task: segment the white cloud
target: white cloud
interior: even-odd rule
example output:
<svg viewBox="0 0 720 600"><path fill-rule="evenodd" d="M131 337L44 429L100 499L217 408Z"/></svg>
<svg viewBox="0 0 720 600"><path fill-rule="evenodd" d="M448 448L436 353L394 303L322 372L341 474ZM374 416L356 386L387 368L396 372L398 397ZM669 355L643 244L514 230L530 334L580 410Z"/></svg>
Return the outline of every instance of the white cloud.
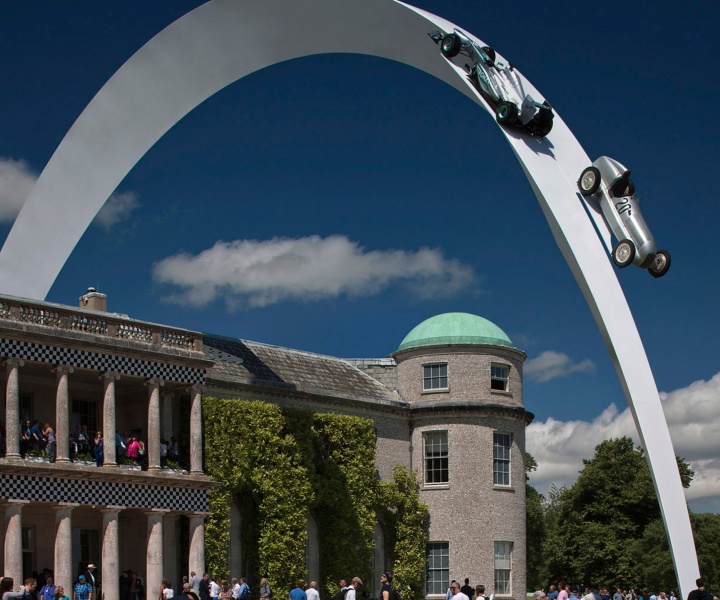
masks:
<svg viewBox="0 0 720 600"><path fill-rule="evenodd" d="M107 200L94 219L93 224L103 227L107 232L117 223L127 219L132 211L139 206L136 193L131 191L119 193L115 193Z"/></svg>
<svg viewBox="0 0 720 600"><path fill-rule="evenodd" d="M659 395L668 424L675 453L688 461L695 472L695 476L690 487L686 492L686 496L693 506L720 508L720 437L716 434L720 423L720 372L708 381L697 381L686 387ZM562 421L550 418L543 422L532 423L527 429L527 450L538 460L538 470L531 475L531 483L545 494L553 482L558 487L574 483L582 466L582 458L592 458L595 446L604 440L627 435L639 443L639 439L629 407L621 411L612 404L592 421Z"/></svg>
<svg viewBox="0 0 720 600"><path fill-rule="evenodd" d="M39 176L32 170L26 161L0 156L0 222L13 223ZM120 221L125 220L138 205L137 196L133 191L112 194L94 219L93 223L107 230Z"/></svg>
<svg viewBox="0 0 720 600"><path fill-rule="evenodd" d="M25 161L0 156L0 222L12 223L20 211L36 180L37 176Z"/></svg>
<svg viewBox="0 0 720 600"><path fill-rule="evenodd" d="M535 381L542 382L546 382L556 378L568 376L572 373L583 372L594 372L595 368L594 364L590 359L586 359L580 362L573 363L569 356L563 353L552 351L544 351L535 358L526 361L523 370L524 375Z"/></svg>
<svg viewBox="0 0 720 600"><path fill-rule="evenodd" d="M478 279L471 268L454 259L446 259L440 250L424 248L416 252L397 250L369 251L344 236L336 235L324 238L313 236L295 239L278 238L262 241L254 240L218 241L214 246L195 255L184 253L165 258L154 265L153 275L156 282L180 287L181 291L169 300L201 306L223 297L228 305L245 304L252 306L264 306L287 300L309 301L346 295L361 296L376 294L395 283L405 284L419 297L451 296L476 284Z"/></svg>

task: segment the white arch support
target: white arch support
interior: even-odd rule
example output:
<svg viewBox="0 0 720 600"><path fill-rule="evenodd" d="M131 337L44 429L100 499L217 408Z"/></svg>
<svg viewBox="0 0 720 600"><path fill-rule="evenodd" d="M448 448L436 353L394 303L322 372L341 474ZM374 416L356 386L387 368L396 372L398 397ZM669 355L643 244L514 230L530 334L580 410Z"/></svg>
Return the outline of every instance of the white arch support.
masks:
<svg viewBox="0 0 720 600"><path fill-rule="evenodd" d="M84 231L110 195L138 161L171 127L213 94L246 75L276 63L314 54L341 52L375 55L413 66L451 85L493 114L462 71L443 58L426 34L435 27L449 32L456 26L444 19L393 0L262 0L212 0L183 16L149 41L113 75L75 122L42 173L20 213L0 253L0 285L4 294L43 299ZM594 206L586 206L578 197L575 183L581 171L592 162L557 113L552 132L543 140L501 127L531 184L559 246L585 296L612 357L646 451L667 531L682 593L690 591L699 572L687 507L656 385L634 320L607 254L610 232ZM545 98L518 72L526 91L540 102ZM44 245L35 244L40 236Z"/></svg>

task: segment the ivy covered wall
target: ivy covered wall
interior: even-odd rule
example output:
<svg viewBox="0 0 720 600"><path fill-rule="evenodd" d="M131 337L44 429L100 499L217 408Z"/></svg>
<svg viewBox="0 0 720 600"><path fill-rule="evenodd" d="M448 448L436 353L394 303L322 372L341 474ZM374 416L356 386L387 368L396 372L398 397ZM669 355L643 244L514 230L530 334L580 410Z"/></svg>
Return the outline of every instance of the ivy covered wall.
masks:
<svg viewBox="0 0 720 600"><path fill-rule="evenodd" d="M243 574L256 584L261 576L267 577L278 598L285 598L297 579L305 577L306 522L308 514L312 514L318 526L321 569L320 584L324 597L331 597L337 589L339 579L359 575L368 585L373 575L371 568L374 547L373 530L379 519L386 534L386 549L395 560L395 583L404 600L422 599L427 537L427 507L419 501L417 477L401 467L395 469L395 483L378 482L375 473L376 438L372 420L353 416L284 409L274 404L204 397L203 401L205 454L205 473L224 484L210 493L210 515L206 521L206 561L209 572L224 576L240 576L228 573L231 502L235 502L242 515Z"/></svg>

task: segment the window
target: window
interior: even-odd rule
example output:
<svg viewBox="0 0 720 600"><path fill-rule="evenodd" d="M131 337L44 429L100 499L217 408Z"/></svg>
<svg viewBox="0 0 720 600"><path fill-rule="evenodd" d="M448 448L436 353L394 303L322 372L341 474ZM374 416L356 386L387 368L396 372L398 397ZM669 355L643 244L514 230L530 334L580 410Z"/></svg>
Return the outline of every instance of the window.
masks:
<svg viewBox="0 0 720 600"><path fill-rule="evenodd" d="M512 592L511 582L512 566L512 556L513 542L495 542L494 547L494 593L500 595L510 595Z"/></svg>
<svg viewBox="0 0 720 600"><path fill-rule="evenodd" d="M444 595L448 589L449 583L449 542L431 542L427 544L426 553L427 564L426 575L426 595Z"/></svg>
<svg viewBox="0 0 720 600"><path fill-rule="evenodd" d="M80 542L79 569L83 572L87 569L87 565L92 563L98 565L100 564L100 531L93 529L79 529L79 536Z"/></svg>
<svg viewBox="0 0 720 600"><path fill-rule="evenodd" d="M72 424L73 430L77 430L78 425L86 425L89 433L93 435L98 428L97 407L97 402L78 399L72 399Z"/></svg>
<svg viewBox="0 0 720 600"><path fill-rule="evenodd" d="M22 548L22 561L23 579L27 577L31 577L34 570L36 570L35 561L35 528L31 526L21 526Z"/></svg>
<svg viewBox="0 0 720 600"><path fill-rule="evenodd" d="M512 441L512 434L493 432L493 484L500 486L510 486L510 456Z"/></svg>
<svg viewBox="0 0 720 600"><path fill-rule="evenodd" d="M448 389L447 363L440 364L424 365L423 391L429 391L443 389Z"/></svg>
<svg viewBox="0 0 720 600"><path fill-rule="evenodd" d="M448 471L448 438L447 431L430 431L424 433L425 482L426 485L441 484L445 484L449 482Z"/></svg>
<svg viewBox="0 0 720 600"><path fill-rule="evenodd" d="M505 365L499 365L493 364L491 367L491 390L508 391L509 366Z"/></svg>
<svg viewBox="0 0 720 600"><path fill-rule="evenodd" d="M19 397L19 418L22 422L26 420L31 421L33 420L33 394L26 392L20 392Z"/></svg>

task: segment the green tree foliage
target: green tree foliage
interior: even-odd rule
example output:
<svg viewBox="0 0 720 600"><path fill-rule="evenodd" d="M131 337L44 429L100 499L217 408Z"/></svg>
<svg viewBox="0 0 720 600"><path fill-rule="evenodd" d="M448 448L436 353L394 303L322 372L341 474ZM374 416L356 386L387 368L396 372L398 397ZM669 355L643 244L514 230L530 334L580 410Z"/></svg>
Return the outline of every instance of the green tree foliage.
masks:
<svg viewBox="0 0 720 600"><path fill-rule="evenodd" d="M420 499L417 473L396 464L394 471L394 481L390 483L380 483L379 492L379 510L387 527L388 537L387 542L394 556L393 569L393 585L403 600L421 600L425 597L424 586L429 509Z"/></svg>
<svg viewBox="0 0 720 600"><path fill-rule="evenodd" d="M544 510L544 498L529 482L529 474L537 469L537 462L531 454L526 453L525 463L526 477L526 535L527 557L526 561L527 587L533 590L543 588L543 546L546 534L546 528Z"/></svg>
<svg viewBox="0 0 720 600"><path fill-rule="evenodd" d="M593 584L624 587L638 584L638 566L633 551L634 542L643 535L646 528L660 517L659 507L647 464L641 449L634 446L630 437L603 441L596 448L593 458L586 461L576 483L557 497L556 526L548 536L545 545L549 573L556 578ZM677 459L683 483L687 488L694 474L682 459Z"/></svg>
<svg viewBox="0 0 720 600"><path fill-rule="evenodd" d="M386 524L387 534L393 541L393 551L400 561L397 580L415 595L403 594L403 600L411 600L423 587L427 507L419 501L418 484L414 475L401 469L395 470L395 484L383 484L376 479L375 468L376 439L372 420L347 415L321 414L281 408L274 404L212 398L204 398L205 473L224 485L209 492L210 515L206 522L206 562L211 573L228 577L230 509L234 501L242 515L243 574L255 581L266 575L278 598L286 597L296 580L305 577L306 521L311 513L317 522L321 553L321 581L324 585L323 595L328 598L336 591L338 579L356 575L370 581L378 498L384 498L383 514L392 516Z"/></svg>

